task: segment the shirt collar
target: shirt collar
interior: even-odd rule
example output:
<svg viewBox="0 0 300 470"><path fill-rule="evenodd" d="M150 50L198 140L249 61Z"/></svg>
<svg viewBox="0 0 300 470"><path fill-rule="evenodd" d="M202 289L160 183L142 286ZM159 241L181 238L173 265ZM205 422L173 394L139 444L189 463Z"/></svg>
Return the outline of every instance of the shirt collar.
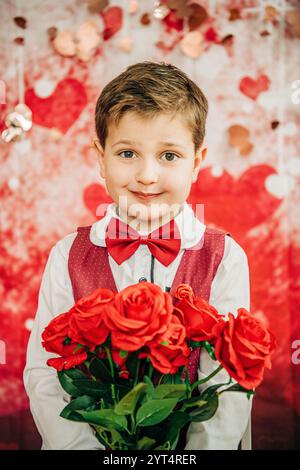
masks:
<svg viewBox="0 0 300 470"><path fill-rule="evenodd" d="M187 249L196 245L201 239L205 231L206 226L196 217L192 208L186 201L182 205L180 210L174 219L180 232L181 238L181 249ZM117 213L117 203L112 203L107 206L105 215L102 219L95 222L92 225L90 233L90 239L93 244L100 246L106 246L105 237L106 228L111 218L114 217L120 220L124 220Z"/></svg>

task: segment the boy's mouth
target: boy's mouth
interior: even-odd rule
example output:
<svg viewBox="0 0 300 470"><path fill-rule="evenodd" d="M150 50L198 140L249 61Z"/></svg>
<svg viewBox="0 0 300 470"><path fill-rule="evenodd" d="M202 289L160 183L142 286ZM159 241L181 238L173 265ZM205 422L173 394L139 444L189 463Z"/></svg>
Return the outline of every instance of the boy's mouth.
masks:
<svg viewBox="0 0 300 470"><path fill-rule="evenodd" d="M141 199L148 200L148 199L152 199L162 194L163 193L148 193L138 192L132 191L132 193Z"/></svg>

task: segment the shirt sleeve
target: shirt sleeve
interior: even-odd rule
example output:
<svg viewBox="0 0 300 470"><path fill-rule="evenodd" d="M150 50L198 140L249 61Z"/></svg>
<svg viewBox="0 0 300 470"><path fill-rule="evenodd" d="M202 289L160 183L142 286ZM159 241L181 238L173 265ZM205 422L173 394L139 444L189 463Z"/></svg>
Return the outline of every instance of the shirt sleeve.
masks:
<svg viewBox="0 0 300 470"><path fill-rule="evenodd" d="M237 450L251 416L253 395L249 400L245 393L233 392L226 392L220 395L219 406L214 416L209 420L198 423L192 422L188 428L186 450ZM227 314L231 311L236 317L238 308L243 307L250 311L250 290L249 269L247 255L240 245L231 237L225 236L224 254L212 284L210 298L210 304L217 308L220 313ZM200 366L198 372L199 379L204 378L215 370L219 363L211 358L203 347L200 354ZM198 387L200 392L215 384L228 382L230 375L223 369L209 381ZM222 391L227 386L219 388Z"/></svg>
<svg viewBox="0 0 300 470"><path fill-rule="evenodd" d="M68 272L68 251L76 234L70 234L59 242L52 248L45 267L39 292L38 306L27 348L26 364L23 374L23 379L26 392L29 398L31 413L43 442L41 450L81 450L104 449L95 436L91 427L86 423L73 422L59 416L71 397L64 391L59 382L56 370L50 367L46 363L49 358L57 356L48 352L41 345L41 335L44 329L55 316L68 310L74 304L74 300L71 283Z"/></svg>

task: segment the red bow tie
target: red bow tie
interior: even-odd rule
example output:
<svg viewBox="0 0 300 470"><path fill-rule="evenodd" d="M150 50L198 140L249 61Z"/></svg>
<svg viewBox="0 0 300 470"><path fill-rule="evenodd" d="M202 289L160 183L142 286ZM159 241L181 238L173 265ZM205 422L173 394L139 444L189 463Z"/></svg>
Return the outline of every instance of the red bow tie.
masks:
<svg viewBox="0 0 300 470"><path fill-rule="evenodd" d="M180 233L174 219L145 236L141 235L133 228L119 219L111 218L109 223L107 226L105 239L109 254L113 257L116 262L120 264L132 255L136 251L140 244L147 244L150 251L163 265L168 266L177 256L180 249L181 243Z"/></svg>

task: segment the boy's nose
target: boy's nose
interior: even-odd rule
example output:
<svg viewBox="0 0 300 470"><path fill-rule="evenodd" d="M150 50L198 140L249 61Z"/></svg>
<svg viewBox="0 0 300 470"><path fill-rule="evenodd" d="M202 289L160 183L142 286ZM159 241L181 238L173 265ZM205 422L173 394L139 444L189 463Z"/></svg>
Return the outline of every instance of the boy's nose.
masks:
<svg viewBox="0 0 300 470"><path fill-rule="evenodd" d="M145 184L149 184L154 183L158 181L159 173L158 168L152 163L144 163L139 169L136 174L136 181Z"/></svg>

